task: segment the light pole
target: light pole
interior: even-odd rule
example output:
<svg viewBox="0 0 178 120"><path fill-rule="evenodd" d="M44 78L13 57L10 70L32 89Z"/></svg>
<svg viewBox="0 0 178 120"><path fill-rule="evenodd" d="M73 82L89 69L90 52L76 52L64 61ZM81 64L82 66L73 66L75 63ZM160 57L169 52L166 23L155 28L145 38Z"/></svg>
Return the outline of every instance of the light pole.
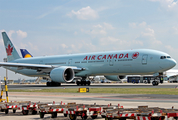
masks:
<svg viewBox="0 0 178 120"><path fill-rule="evenodd" d="M0 77L0 92L1 90L1 75Z"/></svg>
<svg viewBox="0 0 178 120"><path fill-rule="evenodd" d="M6 68L6 79L8 79L8 70ZM4 58L3 61L6 62L7 62L7 58Z"/></svg>

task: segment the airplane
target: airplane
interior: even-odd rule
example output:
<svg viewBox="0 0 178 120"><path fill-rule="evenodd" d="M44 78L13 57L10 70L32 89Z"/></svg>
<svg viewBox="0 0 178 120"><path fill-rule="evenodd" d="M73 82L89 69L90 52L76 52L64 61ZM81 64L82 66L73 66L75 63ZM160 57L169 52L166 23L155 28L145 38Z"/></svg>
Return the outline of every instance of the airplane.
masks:
<svg viewBox="0 0 178 120"><path fill-rule="evenodd" d="M30 55L30 52L28 50L24 49L20 49L22 57L25 58L33 57L31 53ZM91 81L95 81L100 82L98 81L103 80L107 79L103 76L90 76L87 78ZM43 77L44 78L38 77L37 80L42 79L49 80L49 78ZM75 77L74 80L80 79L80 77L78 78ZM72 81L72 83L73 83L73 82Z"/></svg>
<svg viewBox="0 0 178 120"><path fill-rule="evenodd" d="M34 57L25 49L20 49L23 59L24 58Z"/></svg>
<svg viewBox="0 0 178 120"><path fill-rule="evenodd" d="M34 77L49 77L51 80L51 82L47 82L47 86L59 86L63 83L73 82L74 77L80 77L82 78L75 83L78 85L90 85L90 82L85 79L90 76L103 75L108 79L114 81L119 81L125 78L126 75L159 75L163 73L163 72L172 68L176 65L176 61L168 54L160 51L148 49L123 50L116 51L100 52L86 53L67 55L63 55L45 56L39 57L21 58L6 33L7 32L2 32L2 35L7 56L7 62L0 62L0 66L1 66L7 69L23 75ZM153 82L154 85L158 85L159 83Z"/></svg>
<svg viewBox="0 0 178 120"><path fill-rule="evenodd" d="M178 76L178 69L171 69L169 70L164 72L164 74L167 78L174 77Z"/></svg>
<svg viewBox="0 0 178 120"><path fill-rule="evenodd" d="M178 69L171 69L167 71L166 71L162 74L164 74L164 79L169 81L170 82L178 82Z"/></svg>

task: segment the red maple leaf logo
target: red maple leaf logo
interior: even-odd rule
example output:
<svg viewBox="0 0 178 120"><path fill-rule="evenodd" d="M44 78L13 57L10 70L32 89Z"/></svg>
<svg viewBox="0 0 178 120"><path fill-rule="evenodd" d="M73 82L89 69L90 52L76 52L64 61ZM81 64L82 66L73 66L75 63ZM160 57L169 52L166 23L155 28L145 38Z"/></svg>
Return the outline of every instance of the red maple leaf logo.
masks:
<svg viewBox="0 0 178 120"><path fill-rule="evenodd" d="M11 45L9 44L7 49L6 47L7 56L12 55L13 47L9 46Z"/></svg>
<svg viewBox="0 0 178 120"><path fill-rule="evenodd" d="M136 52L134 54L133 52L132 58L135 59L140 55L138 54L140 53Z"/></svg>

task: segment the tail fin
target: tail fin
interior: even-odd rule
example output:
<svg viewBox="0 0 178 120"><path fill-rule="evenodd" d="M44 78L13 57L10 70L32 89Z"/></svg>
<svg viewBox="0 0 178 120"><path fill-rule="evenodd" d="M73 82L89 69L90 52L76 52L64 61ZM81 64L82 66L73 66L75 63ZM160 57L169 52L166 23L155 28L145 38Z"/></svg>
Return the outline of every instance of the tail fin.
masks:
<svg viewBox="0 0 178 120"><path fill-rule="evenodd" d="M23 59L24 58L34 57L25 49L20 49Z"/></svg>
<svg viewBox="0 0 178 120"><path fill-rule="evenodd" d="M16 59L19 59L20 57L16 50L14 46L7 35L6 32L2 32L3 41L4 41L5 50L7 54L7 61L12 61Z"/></svg>

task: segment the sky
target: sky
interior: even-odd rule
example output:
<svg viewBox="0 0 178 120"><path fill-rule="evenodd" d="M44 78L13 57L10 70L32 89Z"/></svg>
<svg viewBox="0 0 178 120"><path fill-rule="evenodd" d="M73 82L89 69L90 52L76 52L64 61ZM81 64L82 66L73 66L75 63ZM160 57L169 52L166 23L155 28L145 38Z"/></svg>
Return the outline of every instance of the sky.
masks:
<svg viewBox="0 0 178 120"><path fill-rule="evenodd" d="M177 55L178 47L178 0L104 0L39 0L0 0L0 32L6 31L12 41L21 57L20 49L25 48L34 56L60 55L65 54L84 53L93 52L108 51L134 49L154 49L168 53L173 58L178 62L178 53ZM6 56L5 49L3 44L2 35L0 35L0 61L1 63ZM34 79L22 75L16 74L12 72L8 72L8 79ZM0 72L1 80L5 75L5 69L0 67Z"/></svg>

